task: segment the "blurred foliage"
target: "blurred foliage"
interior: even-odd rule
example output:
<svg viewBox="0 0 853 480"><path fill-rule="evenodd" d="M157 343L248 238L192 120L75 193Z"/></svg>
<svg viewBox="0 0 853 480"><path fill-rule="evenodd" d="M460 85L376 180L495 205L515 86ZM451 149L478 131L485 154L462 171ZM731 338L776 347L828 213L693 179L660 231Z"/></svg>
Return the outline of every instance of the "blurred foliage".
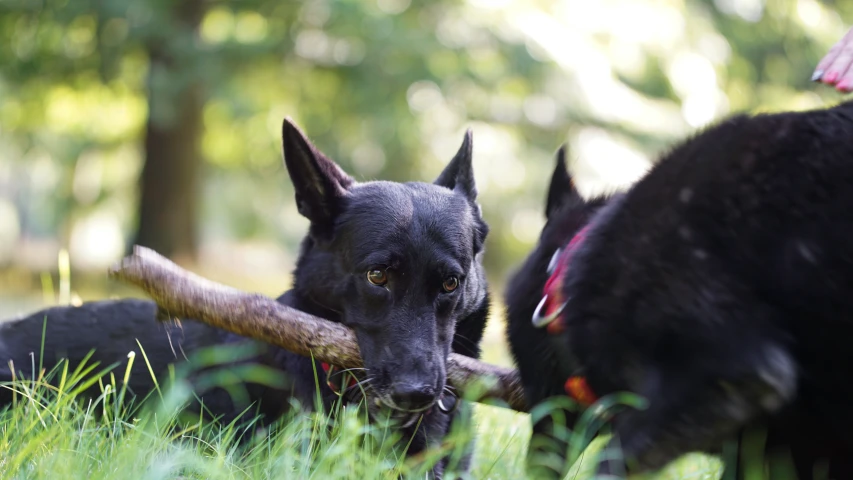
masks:
<svg viewBox="0 0 853 480"><path fill-rule="evenodd" d="M466 127L474 130L475 169L485 216L492 227L486 260L493 277L500 278L526 254L541 225L545 189L558 145L569 140L579 185L587 193L630 183L669 144L713 120L734 111L805 109L837 101L840 96L808 82L814 65L853 21L853 2L805 0L564 0L443 0L423 3L404 0L217 1L141 0L1 0L0 5L0 265L51 269L57 248L69 245L77 267L101 267L119 256L134 232L138 209L137 179L145 157L142 144L147 117L166 126L178 116L170 97L191 81L205 85L201 149L205 162L199 223L203 245L274 245L292 256L307 224L294 209L291 188L280 161L279 130L283 116L291 115L321 149L359 179L432 180L456 150ZM161 48L183 67L166 76L147 71L150 48ZM204 13L198 29L175 20L190 3ZM288 261L258 263L289 269ZM167 99L149 107L151 94Z"/></svg>

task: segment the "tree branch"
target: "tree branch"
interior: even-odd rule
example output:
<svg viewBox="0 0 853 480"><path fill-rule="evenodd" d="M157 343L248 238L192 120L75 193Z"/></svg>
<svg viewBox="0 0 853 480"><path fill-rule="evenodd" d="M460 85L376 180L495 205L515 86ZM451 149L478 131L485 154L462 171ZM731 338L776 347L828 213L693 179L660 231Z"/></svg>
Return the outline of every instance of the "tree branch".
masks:
<svg viewBox="0 0 853 480"><path fill-rule="evenodd" d="M192 318L216 327L272 344L293 352L345 368L358 368L363 366L355 336L352 330L343 325L313 316L281 304L266 296L244 292L211 281L187 271L150 249L136 245L132 253L109 270L109 276L140 287L155 300L161 311L171 317ZM515 370L488 364L453 352L447 361L447 381L465 397L466 392L476 395L477 402L492 399L502 400L508 407L518 411L527 411L519 376Z"/></svg>

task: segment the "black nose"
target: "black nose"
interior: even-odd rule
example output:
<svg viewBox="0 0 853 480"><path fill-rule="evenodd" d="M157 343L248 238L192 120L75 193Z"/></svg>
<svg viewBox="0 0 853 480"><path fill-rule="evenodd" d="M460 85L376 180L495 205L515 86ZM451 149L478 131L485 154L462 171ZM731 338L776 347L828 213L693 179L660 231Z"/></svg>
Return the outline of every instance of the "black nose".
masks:
<svg viewBox="0 0 853 480"><path fill-rule="evenodd" d="M403 410L412 411L416 411L424 409L432 405L436 397L436 392L434 387L427 385L398 384L394 388L391 398L396 406Z"/></svg>

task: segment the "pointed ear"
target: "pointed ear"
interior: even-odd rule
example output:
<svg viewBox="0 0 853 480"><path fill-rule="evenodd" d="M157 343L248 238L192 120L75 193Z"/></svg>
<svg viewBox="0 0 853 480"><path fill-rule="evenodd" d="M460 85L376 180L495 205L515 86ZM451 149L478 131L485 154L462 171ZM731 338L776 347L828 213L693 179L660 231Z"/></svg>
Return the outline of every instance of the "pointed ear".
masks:
<svg viewBox="0 0 853 480"><path fill-rule="evenodd" d="M336 163L326 157L313 145L288 116L282 125L282 142L284 161L294 187L298 212L311 221L312 226L329 232L334 219L339 212L341 199L346 195L348 188L355 182Z"/></svg>
<svg viewBox="0 0 853 480"><path fill-rule="evenodd" d="M582 202L583 200L576 188L568 171L566 161L567 147L564 143L556 153L556 166L553 172L547 196L546 211L546 218L550 218L553 213L560 208L571 203Z"/></svg>
<svg viewBox="0 0 853 480"><path fill-rule="evenodd" d="M433 183L459 192L465 195L470 202L474 203L477 196L477 191L474 178L472 164L472 133L469 128L465 133L462 145L451 161L444 170Z"/></svg>
<svg viewBox="0 0 853 480"><path fill-rule="evenodd" d="M477 191L473 172L472 159L472 132L469 128L465 133L462 144L454 157L444 170L433 183L463 194L475 211L475 218L474 253L477 254L483 251L485 240L489 232L489 227L482 218L481 207L476 203Z"/></svg>

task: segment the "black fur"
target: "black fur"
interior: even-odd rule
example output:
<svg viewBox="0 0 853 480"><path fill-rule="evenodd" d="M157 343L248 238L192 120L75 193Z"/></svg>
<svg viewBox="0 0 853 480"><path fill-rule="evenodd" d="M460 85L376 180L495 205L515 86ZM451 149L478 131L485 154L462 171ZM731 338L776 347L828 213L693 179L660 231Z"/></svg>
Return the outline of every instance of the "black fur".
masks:
<svg viewBox="0 0 853 480"><path fill-rule="evenodd" d="M545 214L547 220L538 243L522 265L509 279L504 296L507 312L507 339L522 380L527 403L534 408L545 400L565 397L563 385L566 379L557 364L557 347L544 328L535 328L531 322L534 311L543 294L543 288L548 278L547 267L557 249L565 246L571 239L605 203L608 197L603 196L586 200L578 193L568 172L566 164L566 149L564 145L556 153L556 164L547 194ZM565 465L566 438L559 434L572 427L577 411L560 405L566 403L557 401L549 415L534 423L528 456L528 472L535 478L560 478Z"/></svg>
<svg viewBox="0 0 853 480"><path fill-rule="evenodd" d="M752 427L769 427L768 450L792 448L801 478L811 478L811 465L816 460L831 462L831 479L853 478L853 431L850 341L853 336L853 150L853 101L827 110L734 117L708 129L675 148L623 196L610 202L594 217L588 237L575 254L564 281L566 331L560 338L561 365L572 365L562 376L583 373L597 395L629 390L649 399L649 409L622 412L613 422L614 441L620 444L632 473L657 470L683 454L693 451L717 452L723 442Z"/></svg>
<svg viewBox="0 0 853 480"><path fill-rule="evenodd" d="M279 302L354 328L366 369L368 403L375 414L374 399L404 419L421 417L445 389L446 359L451 350L477 358L490 304L481 259L488 228L480 215L471 163L472 137L467 131L462 147L435 183L356 182L315 147L290 120L285 120L282 133L284 160L294 185L298 211L312 222L302 245L294 275L294 288L278 298ZM286 374L286 381L267 385L244 382L249 394L238 404L222 389L205 393L202 398L213 414L233 418L250 403L259 404L266 421L274 420L287 409L291 398L310 408L316 391L315 369L322 378L322 368L309 359L188 320L181 321L182 329L155 321L156 308L150 301L120 300L49 309L0 326L0 361L13 360L16 371L30 372L30 351L38 360L43 318L47 319L46 367L65 357L76 363L92 348L96 348L95 358L107 364L126 361L127 352L138 349L134 339L139 338L159 377L163 375L168 365L203 346L237 343L249 345L257 352L244 360ZM433 407L417 427L403 427L404 441L415 436L407 452L412 455L440 442L449 430L451 418L470 415L468 408L464 407L448 415ZM144 395L153 387L144 365L138 358L130 381L133 392ZM368 282L367 271L374 269L384 270L388 282L383 287ZM321 380L319 388L327 407L337 398ZM449 277L458 279L458 288L447 294L442 285ZM446 463L442 461L432 472L440 478ZM0 369L0 380L12 379L12 372ZM459 467L467 468L467 456ZM0 388L0 396L10 392Z"/></svg>

